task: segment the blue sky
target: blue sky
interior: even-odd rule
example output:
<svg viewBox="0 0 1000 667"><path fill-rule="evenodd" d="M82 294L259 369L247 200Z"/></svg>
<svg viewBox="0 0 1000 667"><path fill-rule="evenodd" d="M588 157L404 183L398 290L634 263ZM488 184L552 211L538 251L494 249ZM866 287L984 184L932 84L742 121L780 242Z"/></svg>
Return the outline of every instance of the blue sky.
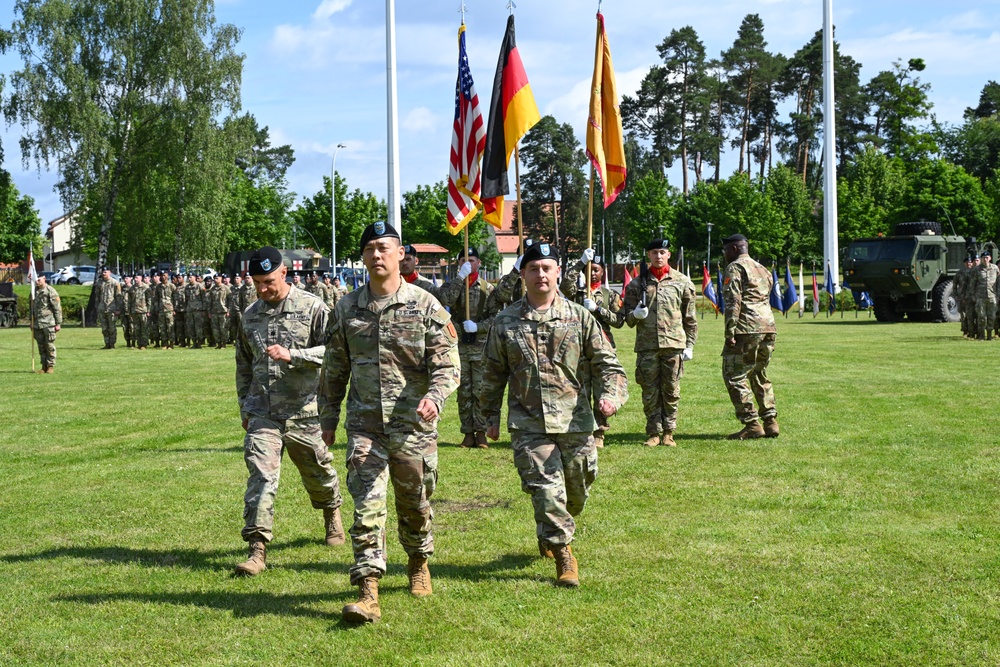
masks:
<svg viewBox="0 0 1000 667"><path fill-rule="evenodd" d="M216 18L244 29L239 47L246 55L242 107L270 128L273 144L292 144L297 160L288 173L290 189L302 197L316 193L329 172L335 144L347 144L337 157L337 169L351 186L386 196L385 3L380 0L216 0ZM984 83L1000 78L1000 0L909 0L834 0L834 18L842 50L863 64L863 82L898 59L923 58L928 65L921 78L933 86L930 95L938 120L959 122L964 108L975 105ZM457 66L458 0L396 0L401 184L403 191L446 178ZM657 62L656 45L675 28L693 25L712 57L730 46L746 13L761 14L770 50L791 55L822 27L822 0L758 0L673 3L662 0L607 0L602 3L621 94L633 93L649 67ZM575 126L582 142L593 53L596 3L573 0L519 0L516 10L518 44L540 111ZM485 114L506 18L506 0L466 0L470 64ZM4 167L11 172L20 191L34 197L44 224L63 213L52 187L56 174L22 166L16 126L3 130ZM9 53L0 58L0 70L8 74L20 63ZM12 7L0 8L0 24L11 24Z"/></svg>

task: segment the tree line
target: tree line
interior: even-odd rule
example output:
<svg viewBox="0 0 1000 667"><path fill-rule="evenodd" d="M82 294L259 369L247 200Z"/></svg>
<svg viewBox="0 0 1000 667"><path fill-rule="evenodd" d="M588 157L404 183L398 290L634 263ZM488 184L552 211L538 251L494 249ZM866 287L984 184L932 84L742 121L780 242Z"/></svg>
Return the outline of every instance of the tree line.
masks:
<svg viewBox="0 0 1000 667"><path fill-rule="evenodd" d="M220 261L227 252L269 244L289 247L295 238L322 251L329 245L332 197L336 199L338 259L358 260L357 243L364 226L386 216L386 203L369 192L350 188L340 173L298 204L285 175L295 158L291 146L272 146L268 130L240 105L243 55L238 52L239 28L216 22L212 0L16 0L14 24L0 32L0 50L19 53L23 67L0 78L0 99L7 122L23 127L20 145L24 162L59 170L58 190L64 206L81 220L74 243L104 266L120 261L148 266L158 262ZM693 26L672 30L657 47L661 61L649 69L636 93L621 99L629 173L625 190L608 210L596 205L593 218L605 227L618 255L635 259L651 235L661 231L693 259L705 256L709 222L717 238L739 231L753 239L753 253L762 258L810 261L822 257L822 82L822 44L820 31L791 56L769 52L760 16L746 15L731 46L711 59ZM898 61L866 82L860 80L861 65L835 45L837 156L840 242L891 231L894 222L935 218L960 234L994 239L1000 219L1000 85L988 82L959 125L941 124L934 118L921 58ZM571 125L546 115L523 139L520 153L526 234L555 242L566 256L582 249L588 215L587 159ZM407 241L437 243L455 253L462 241L446 232L447 189L444 179L403 193L402 221ZM31 199L18 194L8 175L0 173L0 261L22 260L39 224ZM473 221L471 243L484 248L485 224ZM724 158L737 164L733 174L722 174ZM668 182L670 169L681 174L677 186ZM486 266L496 266L495 253L487 253Z"/></svg>

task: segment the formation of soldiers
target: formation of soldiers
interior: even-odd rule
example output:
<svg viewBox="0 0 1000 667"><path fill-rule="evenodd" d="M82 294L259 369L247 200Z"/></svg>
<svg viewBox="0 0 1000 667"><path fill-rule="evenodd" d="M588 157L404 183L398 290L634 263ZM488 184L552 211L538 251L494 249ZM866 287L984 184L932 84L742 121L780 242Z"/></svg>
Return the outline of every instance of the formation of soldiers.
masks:
<svg viewBox="0 0 1000 667"><path fill-rule="evenodd" d="M993 340L994 336L1000 337L1000 319L997 314L1000 303L1000 271L992 261L989 251L984 251L979 256L971 254L964 260L964 266L956 275L953 281L953 293L957 301L960 317L962 335L969 339L976 340Z"/></svg>

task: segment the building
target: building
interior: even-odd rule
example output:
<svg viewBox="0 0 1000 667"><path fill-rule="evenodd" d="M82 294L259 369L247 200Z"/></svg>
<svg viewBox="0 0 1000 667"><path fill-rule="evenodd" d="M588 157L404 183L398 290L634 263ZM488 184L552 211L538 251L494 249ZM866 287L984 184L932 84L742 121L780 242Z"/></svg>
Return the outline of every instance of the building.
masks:
<svg viewBox="0 0 1000 667"><path fill-rule="evenodd" d="M45 234L47 244L43 250L44 270L57 271L69 265L96 265L96 261L81 250L72 247L76 218L71 214L64 215L49 222Z"/></svg>

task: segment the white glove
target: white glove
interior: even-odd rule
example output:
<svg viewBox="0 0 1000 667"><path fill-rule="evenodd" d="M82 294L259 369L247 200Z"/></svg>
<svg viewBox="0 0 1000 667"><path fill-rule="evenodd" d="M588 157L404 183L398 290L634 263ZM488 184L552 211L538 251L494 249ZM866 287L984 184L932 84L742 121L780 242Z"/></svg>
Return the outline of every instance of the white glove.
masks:
<svg viewBox="0 0 1000 667"><path fill-rule="evenodd" d="M582 272L577 275L577 285L578 289L582 289L586 287L586 280L584 275Z"/></svg>
<svg viewBox="0 0 1000 667"><path fill-rule="evenodd" d="M585 298L583 302L584 307L591 312L595 312L598 307L597 303L593 300L589 298Z"/></svg>
<svg viewBox="0 0 1000 667"><path fill-rule="evenodd" d="M633 310L633 317L639 320L643 320L648 316L649 312L648 308L640 304Z"/></svg>
<svg viewBox="0 0 1000 667"><path fill-rule="evenodd" d="M461 265L458 271L458 278L463 280L467 278L472 272L471 262L466 262Z"/></svg>
<svg viewBox="0 0 1000 667"><path fill-rule="evenodd" d="M476 333L478 330L478 326L475 321L468 320L464 320L463 325L464 331L468 333Z"/></svg>
<svg viewBox="0 0 1000 667"><path fill-rule="evenodd" d="M519 271L520 269L521 264L523 256L524 255L519 255L516 259L514 263L513 267L515 271Z"/></svg>
<svg viewBox="0 0 1000 667"><path fill-rule="evenodd" d="M693 358L693 348L685 348L680 358L684 361L691 361Z"/></svg>
<svg viewBox="0 0 1000 667"><path fill-rule="evenodd" d="M588 248L583 251L580 260L581 264L586 264L592 262L595 257L595 253L592 248Z"/></svg>

